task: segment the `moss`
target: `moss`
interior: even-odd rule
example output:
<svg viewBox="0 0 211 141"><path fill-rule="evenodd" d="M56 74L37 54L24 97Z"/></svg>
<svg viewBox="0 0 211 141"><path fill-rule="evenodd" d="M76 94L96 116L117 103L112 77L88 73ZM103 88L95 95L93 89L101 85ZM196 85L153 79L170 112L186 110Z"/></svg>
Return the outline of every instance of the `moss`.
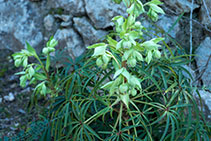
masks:
<svg viewBox="0 0 211 141"><path fill-rule="evenodd" d="M61 15L64 14L64 9L62 8L52 8L49 10L49 14L57 14Z"/></svg>

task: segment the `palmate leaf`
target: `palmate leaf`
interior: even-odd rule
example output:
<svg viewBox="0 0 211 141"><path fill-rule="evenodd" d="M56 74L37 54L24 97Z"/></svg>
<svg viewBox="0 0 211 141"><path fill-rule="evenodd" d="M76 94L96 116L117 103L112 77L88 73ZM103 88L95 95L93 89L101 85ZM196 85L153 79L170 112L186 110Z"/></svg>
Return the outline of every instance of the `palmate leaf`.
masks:
<svg viewBox="0 0 211 141"><path fill-rule="evenodd" d="M101 139L97 133L90 127L85 124L83 126L93 135L97 137L97 138L101 140Z"/></svg>
<svg viewBox="0 0 211 141"><path fill-rule="evenodd" d="M165 129L163 134L160 140L164 140L164 138L165 138L169 128L170 121L170 117L168 113L167 114L167 120Z"/></svg>

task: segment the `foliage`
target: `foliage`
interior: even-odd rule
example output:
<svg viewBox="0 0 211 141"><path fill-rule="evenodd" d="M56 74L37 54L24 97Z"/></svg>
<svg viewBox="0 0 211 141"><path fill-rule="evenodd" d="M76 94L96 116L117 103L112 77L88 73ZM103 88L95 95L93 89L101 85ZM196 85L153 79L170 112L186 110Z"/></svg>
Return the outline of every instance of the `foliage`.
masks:
<svg viewBox="0 0 211 141"><path fill-rule="evenodd" d="M158 0L153 0L144 4L139 0L123 0L124 3L127 7L128 17L117 16L112 19L115 25L115 36L109 35L105 43L98 43L88 47L88 49L94 49L93 55L87 54L74 60L70 60L71 64L67 62L65 68L58 73L53 73L50 68L51 60L50 53L55 51L56 42L52 37L43 49L46 59L44 63L41 60L34 49L27 43L27 49L13 55L15 61L15 65L24 67L23 71L19 73L20 77L20 85L24 87L28 80L35 85L34 96L43 95L48 98L49 113L45 116L50 124L40 138L44 140L48 139L61 140L162 140L209 140L209 136L210 129L204 119L203 115L199 109L193 96L193 92L195 88L191 86L190 80L183 76L183 71L190 73L182 66L189 62L187 55L177 55L177 49L174 53L161 37L146 40L143 33L145 29L137 19L142 14L146 14L155 22L158 18L158 14L164 14L164 11L159 7L162 3ZM34 56L40 63L28 63L28 57ZM122 0L113 0L119 4ZM69 68L73 68L72 72Z"/></svg>

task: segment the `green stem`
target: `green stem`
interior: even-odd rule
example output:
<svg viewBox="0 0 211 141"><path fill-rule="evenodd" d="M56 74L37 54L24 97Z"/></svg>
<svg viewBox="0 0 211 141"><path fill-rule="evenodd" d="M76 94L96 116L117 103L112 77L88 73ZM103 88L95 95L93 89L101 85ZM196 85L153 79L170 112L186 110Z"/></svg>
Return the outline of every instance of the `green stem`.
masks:
<svg viewBox="0 0 211 141"><path fill-rule="evenodd" d="M44 65L38 56L36 55L35 57L39 62L47 78L47 80L49 83L51 89L54 94L56 94L56 90L52 82L52 80L51 80L47 70L46 69Z"/></svg>

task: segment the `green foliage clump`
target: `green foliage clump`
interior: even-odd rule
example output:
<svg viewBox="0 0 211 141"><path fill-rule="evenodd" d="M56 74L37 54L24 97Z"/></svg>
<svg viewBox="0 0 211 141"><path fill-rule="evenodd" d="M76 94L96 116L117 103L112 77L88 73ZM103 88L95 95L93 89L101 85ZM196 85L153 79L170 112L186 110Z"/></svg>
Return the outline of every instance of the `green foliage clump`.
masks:
<svg viewBox="0 0 211 141"><path fill-rule="evenodd" d="M170 48L164 43L164 38L160 37L154 38L146 41L143 32L145 28L137 19L141 14L145 14L155 22L158 18L158 14L164 14L164 11L159 7L162 3L158 0L153 0L144 4L139 0L123 0L127 8L128 17L117 16L112 19L115 25L115 34L108 35L105 43L98 43L88 47L88 49L94 49L94 54L90 56L90 52L83 56L71 61L60 73L53 73L50 67L51 61L50 53L55 51L57 41L51 38L42 52L46 58L44 63L38 56L33 48L27 43L27 49L13 55L15 61L15 65L24 67L23 71L19 73L20 77L20 85L24 87L28 79L31 84L35 84L34 97L41 94L48 98L48 102L49 112L44 114L48 120L49 124L41 136L42 139L65 140L145 140L209 140L208 133L209 129L207 124L193 97L193 92L194 88L190 85L190 81L182 75L184 71L189 72L182 66L189 62L187 55L180 55L176 56ZM28 57L34 56L40 63L28 63ZM121 3L122 0L114 0L117 3ZM72 72L69 68L73 68Z"/></svg>

